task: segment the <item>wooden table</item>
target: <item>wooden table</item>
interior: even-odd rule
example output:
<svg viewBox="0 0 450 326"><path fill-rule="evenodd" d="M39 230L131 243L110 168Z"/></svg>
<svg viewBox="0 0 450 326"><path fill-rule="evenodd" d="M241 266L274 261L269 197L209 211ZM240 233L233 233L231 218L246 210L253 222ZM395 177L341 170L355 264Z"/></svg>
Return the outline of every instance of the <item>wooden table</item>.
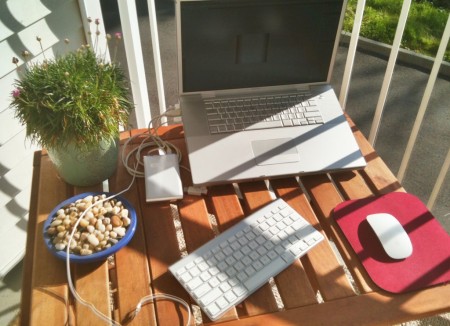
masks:
<svg viewBox="0 0 450 326"><path fill-rule="evenodd" d="M270 180L275 195L283 198L303 216L335 243L354 282L349 280L340 260L336 256L330 241L324 241L273 279L274 283L263 286L240 305L230 311L217 323L247 325L309 325L326 324L335 325L392 324L450 311L450 284L398 295L391 294L381 290L372 282L330 215L334 207L344 200L361 198L394 191L403 191L402 187L360 132L352 125L355 135L369 165L363 170L299 177L301 185L295 178ZM213 237L216 232L225 230L248 214L273 200L263 181L240 183L239 187L242 197L238 197L232 184L210 187L206 196L185 195L183 199L176 202L146 203L143 179L138 179L124 196L135 206L139 217L137 230L130 244L115 255L113 262L94 263L73 266L74 283L81 297L95 305L98 309L121 323L137 325L182 325L186 323L187 313L181 305L168 301L159 301L145 305L137 316L131 321L127 318L141 298L151 293L168 293L192 302L187 294L168 271L168 266L180 259L180 250L192 251ZM101 185L87 188L75 188L60 180L46 154L40 151L35 154L32 195L28 228L28 239L24 270L21 312L22 324L43 325L62 325L66 323L80 325L99 325L103 323L89 309L75 302L69 291L66 280L65 263L52 256L45 247L42 236L43 223L54 206L74 194L102 189ZM188 167L182 125L160 128L160 134L181 149L184 156L182 164ZM109 179L110 191L119 191L127 187L132 179L119 161L117 172ZM182 178L184 186L191 185L190 174L182 168ZM142 131L134 130L122 134L122 145L125 139ZM180 249L179 239L181 230L185 240ZM211 227L211 214L216 218L217 226ZM274 285L278 291L281 302L273 292ZM203 323L210 323L203 314Z"/></svg>

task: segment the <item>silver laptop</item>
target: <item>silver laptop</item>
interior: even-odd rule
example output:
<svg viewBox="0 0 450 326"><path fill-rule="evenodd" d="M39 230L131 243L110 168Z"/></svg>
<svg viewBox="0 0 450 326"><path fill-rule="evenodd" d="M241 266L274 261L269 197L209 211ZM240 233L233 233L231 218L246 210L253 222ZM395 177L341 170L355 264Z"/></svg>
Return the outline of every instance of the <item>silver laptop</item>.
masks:
<svg viewBox="0 0 450 326"><path fill-rule="evenodd" d="M178 0L176 6L180 102L193 182L198 186L293 175L361 168L366 164L333 90L329 85L346 4L346 0Z"/></svg>

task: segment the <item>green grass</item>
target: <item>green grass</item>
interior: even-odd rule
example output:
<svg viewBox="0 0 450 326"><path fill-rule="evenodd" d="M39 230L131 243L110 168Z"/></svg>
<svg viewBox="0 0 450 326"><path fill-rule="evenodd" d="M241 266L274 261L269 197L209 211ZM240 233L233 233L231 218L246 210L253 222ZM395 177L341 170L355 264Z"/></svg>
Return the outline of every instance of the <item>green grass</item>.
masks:
<svg viewBox="0 0 450 326"><path fill-rule="evenodd" d="M433 57L436 55L439 45L450 11L450 1L446 0L424 1L413 0L409 14L401 44L402 48ZM402 6L403 0L367 0L362 23L360 35L370 39L388 44L392 44ZM353 21L356 10L357 0L349 0L347 11L344 23L344 30L351 32L353 24ZM450 62L450 44L445 55L445 60Z"/></svg>

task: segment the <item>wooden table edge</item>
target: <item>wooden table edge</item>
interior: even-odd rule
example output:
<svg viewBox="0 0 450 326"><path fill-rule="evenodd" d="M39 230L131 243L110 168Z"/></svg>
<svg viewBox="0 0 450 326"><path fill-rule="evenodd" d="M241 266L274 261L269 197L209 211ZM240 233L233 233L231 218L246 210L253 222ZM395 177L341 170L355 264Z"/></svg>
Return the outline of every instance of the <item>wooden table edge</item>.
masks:
<svg viewBox="0 0 450 326"><path fill-rule="evenodd" d="M367 293L356 296L333 300L322 303L285 310L274 313L242 318L237 320L228 321L214 324L215 325L228 326L237 325L241 326L260 325L275 325L279 326L288 325L323 325L327 324L336 325L349 325L349 319L352 325L378 325L382 324L391 325L427 317L450 311L450 284L446 284L425 289L418 291L399 294L392 294L384 291ZM428 298L431 291L435 297L439 297L439 301L429 302ZM395 306L399 308L387 310L386 305ZM365 314L361 314L360 311L365 311ZM432 312L429 308L433 308Z"/></svg>
<svg viewBox="0 0 450 326"><path fill-rule="evenodd" d="M36 217L37 213L37 198L39 189L40 177L40 171L42 152L43 151L39 150L34 152L33 162L32 185L30 199L29 217L27 226L26 249L23 264L22 287L20 309L20 323L23 325L29 324L29 317L31 313L31 296L30 296L32 285L32 274L31 272L33 264L33 252L32 247L35 241L35 232L37 221Z"/></svg>

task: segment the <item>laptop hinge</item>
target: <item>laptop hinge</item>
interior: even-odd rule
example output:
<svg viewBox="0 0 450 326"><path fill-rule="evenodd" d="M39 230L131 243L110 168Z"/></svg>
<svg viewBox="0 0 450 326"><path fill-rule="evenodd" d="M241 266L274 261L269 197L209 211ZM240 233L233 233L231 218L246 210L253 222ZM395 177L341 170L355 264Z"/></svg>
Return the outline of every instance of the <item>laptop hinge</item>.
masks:
<svg viewBox="0 0 450 326"><path fill-rule="evenodd" d="M302 92L306 92L310 91L310 85L298 85L296 88L296 90Z"/></svg>
<svg viewBox="0 0 450 326"><path fill-rule="evenodd" d="M202 92L201 95L202 99L208 99L215 98L216 96L215 92Z"/></svg>

